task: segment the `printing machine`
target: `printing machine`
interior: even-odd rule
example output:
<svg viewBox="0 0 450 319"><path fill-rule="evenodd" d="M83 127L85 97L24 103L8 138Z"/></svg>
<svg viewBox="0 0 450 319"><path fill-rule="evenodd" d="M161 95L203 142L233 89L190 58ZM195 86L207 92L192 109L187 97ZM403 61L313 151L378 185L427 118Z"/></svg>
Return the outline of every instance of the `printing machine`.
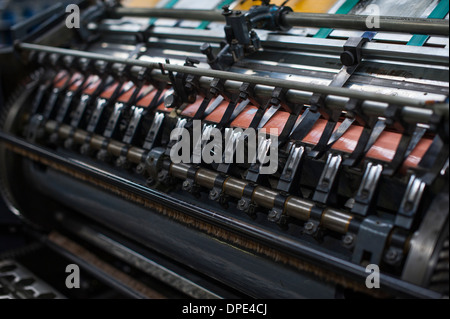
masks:
<svg viewBox="0 0 450 319"><path fill-rule="evenodd" d="M80 11L80 28L66 26L71 14L59 3L12 27L13 45L0 47L0 66L4 105L0 110L0 192L9 211L20 218L15 231L25 242L0 253L0 298L128 297L156 298L448 298L449 276L449 192L449 45L448 0L406 1L371 0L209 1L162 0L158 1L76 1ZM175 128L191 133L200 125L201 145L211 141L211 131L223 133L215 151L237 157L239 151L232 141L241 141L246 152L252 140L242 132L250 128L258 131L257 154L276 157L276 170L265 174L263 160L222 162L192 161L197 140L190 134L191 155L186 162L174 161L170 151L176 144L171 134ZM66 264L80 265L85 294L64 287ZM379 288L367 284L371 271L379 269ZM118 293L103 295L91 292L101 284Z"/></svg>

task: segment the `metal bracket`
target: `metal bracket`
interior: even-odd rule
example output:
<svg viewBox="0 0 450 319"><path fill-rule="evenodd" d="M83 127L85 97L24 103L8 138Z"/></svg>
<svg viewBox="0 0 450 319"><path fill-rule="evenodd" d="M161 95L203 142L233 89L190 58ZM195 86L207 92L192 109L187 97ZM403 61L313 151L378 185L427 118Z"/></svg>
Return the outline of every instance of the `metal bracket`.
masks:
<svg viewBox="0 0 450 319"><path fill-rule="evenodd" d="M172 107L177 108L185 103L191 103L195 102L195 99L198 93L191 90L194 88L188 85L186 88L186 80L189 75L184 73L178 72L175 76L172 71L168 71L170 81L171 81L173 89L174 89L174 93L166 98L171 100L167 102ZM199 61L187 57L184 66L195 67L195 64L199 64ZM170 64L169 59L166 59L166 64Z"/></svg>
<svg viewBox="0 0 450 319"><path fill-rule="evenodd" d="M256 218L256 208L257 206L252 200L253 193L256 187L256 185L252 183L249 183L244 187L242 196L239 200L237 204L237 209L244 212L252 218Z"/></svg>
<svg viewBox="0 0 450 319"><path fill-rule="evenodd" d="M42 101L46 91L48 90L52 83L50 80L47 80L46 82L40 85L33 101L31 109L31 114L36 114L39 110L39 108L42 103Z"/></svg>
<svg viewBox="0 0 450 319"><path fill-rule="evenodd" d="M291 190L292 187L300 174L299 175L299 170L300 164L304 154L305 149L304 146L300 146L292 144L290 148L289 154L285 165L282 173L278 181L277 190L283 191L287 193L294 191L298 191L299 194L301 194L301 190Z"/></svg>
<svg viewBox="0 0 450 319"><path fill-rule="evenodd" d="M327 158L327 161L313 196L313 200L320 203L325 204L328 202L329 196L335 184L336 179L342 160L342 156L339 154L332 154L330 153Z"/></svg>
<svg viewBox="0 0 450 319"><path fill-rule="evenodd" d="M411 229L414 219L416 213L421 199L426 186L425 182L423 182L420 178L413 174L410 178L408 184L395 220L395 225L407 229Z"/></svg>
<svg viewBox="0 0 450 319"><path fill-rule="evenodd" d="M279 193L275 198L274 203L274 207L269 211L268 215L268 219L269 221L277 223L280 227L285 228L287 228L288 221L288 217L284 212L285 203L288 197L287 194Z"/></svg>
<svg viewBox="0 0 450 319"><path fill-rule="evenodd" d="M371 41L376 33L367 31L360 37L352 37L348 38L348 39L344 45L344 52L341 54L340 59L343 65L351 67L359 64L362 58L361 50L364 43Z"/></svg>
<svg viewBox="0 0 450 319"><path fill-rule="evenodd" d="M34 114L36 115L33 115L29 122L29 124L26 133L26 137L27 141L31 142L35 142L43 136L44 132L42 125L44 121L45 120L43 116L39 114Z"/></svg>
<svg viewBox="0 0 450 319"><path fill-rule="evenodd" d="M392 224L387 223L375 216L369 216L362 221L360 225L353 254L352 261L355 263L360 264L364 261L373 264L380 265L384 255L384 252L388 237L393 228Z"/></svg>
<svg viewBox="0 0 450 319"><path fill-rule="evenodd" d="M150 128L146 136L145 141L143 147L143 149L147 150L151 150L153 147L158 136L163 123L165 118L165 114L161 112L156 112L154 117Z"/></svg>
<svg viewBox="0 0 450 319"><path fill-rule="evenodd" d="M224 188L224 184L228 178L228 177L222 174L219 174L215 179L213 188L210 190L209 195L209 199L214 201L218 201L221 205L228 207L228 196L224 193L223 188Z"/></svg>
<svg viewBox="0 0 450 319"><path fill-rule="evenodd" d="M229 173L231 167L231 163L226 160L230 158L232 163L235 156L235 154L237 143L239 143L242 136L242 132L240 130L236 131L230 128L225 128L225 149L223 155L223 161L217 166L217 171L225 174Z"/></svg>
<svg viewBox="0 0 450 319"><path fill-rule="evenodd" d="M124 103L120 102L116 102L112 113L110 116L103 134L104 137L109 138L113 137L114 134L117 128L117 125L119 121L123 111L125 107Z"/></svg>
<svg viewBox="0 0 450 319"><path fill-rule="evenodd" d="M196 174L199 168L200 167L192 166L188 169L187 174L187 178L182 184L182 189L192 194L197 197L201 196L200 195L199 191L200 187L195 181Z"/></svg>
<svg viewBox="0 0 450 319"><path fill-rule="evenodd" d="M250 159L251 165L249 168L245 177L246 180L256 183L260 183L260 176L261 178L260 170L266 161L266 158L271 147L272 142L272 138L266 138L258 137L258 149L256 153L254 158Z"/></svg>
<svg viewBox="0 0 450 319"><path fill-rule="evenodd" d="M81 97L79 102L76 108L73 116L71 120L70 125L73 127L78 127L78 126L81 121L83 115L89 102L90 102L91 96L87 94L83 94Z"/></svg>
<svg viewBox="0 0 450 319"><path fill-rule="evenodd" d="M144 109L140 107L134 106L131 107L132 111L132 116L129 122L123 138L122 137L122 142L126 144L130 144L133 142L135 135L140 123L141 123L142 116Z"/></svg>
<svg viewBox="0 0 450 319"><path fill-rule="evenodd" d="M48 100L44 107L43 114L45 118L49 118L52 113L56 103L62 90L59 88L54 87L51 92Z"/></svg>
<svg viewBox="0 0 450 319"><path fill-rule="evenodd" d="M97 102L93 113L90 119L86 130L89 132L93 133L95 130L97 126L104 109L108 102L105 98L100 98L95 101Z"/></svg>
<svg viewBox="0 0 450 319"><path fill-rule="evenodd" d="M206 43L201 46L201 52L207 56L207 61L213 69L227 70L237 61L255 52L261 48L261 42L257 34L253 29L277 30L286 31L292 28L284 22L283 16L287 13L293 11L290 7L270 5L255 6L251 7L244 15L241 11L236 10L234 11L229 9L229 5L223 6L222 16L225 16L226 24L224 28L225 33L226 43L217 56L214 56L210 45Z"/></svg>
<svg viewBox="0 0 450 319"><path fill-rule="evenodd" d="M355 201L353 206L351 212L365 217L368 213L372 203L380 178L383 168L382 164L375 164L371 162L368 162L361 182L355 197Z"/></svg>

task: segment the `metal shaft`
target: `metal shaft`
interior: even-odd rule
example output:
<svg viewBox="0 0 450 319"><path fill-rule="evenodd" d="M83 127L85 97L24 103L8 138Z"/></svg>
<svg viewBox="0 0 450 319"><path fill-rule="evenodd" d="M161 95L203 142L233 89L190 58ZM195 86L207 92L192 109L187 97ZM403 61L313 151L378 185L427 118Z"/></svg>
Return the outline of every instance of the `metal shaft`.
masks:
<svg viewBox="0 0 450 319"><path fill-rule="evenodd" d="M345 234L353 217L352 215L346 212L329 208L325 208L323 212L322 225L327 228L336 232ZM286 201L284 209L287 215L300 220L305 221L309 219L311 210L314 205L312 201L294 196L290 196ZM106 142L106 148L109 153L116 157L120 157L125 144L121 142L114 140L107 141L105 137L94 134L89 141L90 147L94 150L99 150ZM252 198L258 205L269 209L273 207L278 192L262 186L257 186L254 191ZM224 185L224 191L229 195L238 199L242 196L244 189L248 182L234 177L229 177ZM214 186L214 182L219 173L206 169L200 168L195 175L195 182L202 186L210 189ZM65 124L58 125L57 121L47 120L44 125L47 132L52 133L56 131L61 139L65 139L69 137L72 127ZM181 163L177 164L173 163L168 159L170 166L170 172L172 176L182 179L186 179L191 165ZM143 158L146 154L145 150L137 147L131 147L127 154L127 160L132 163L137 164L141 163ZM78 144L86 143L88 132L80 129L75 129L73 136L73 141Z"/></svg>
<svg viewBox="0 0 450 319"><path fill-rule="evenodd" d="M360 15L336 14L297 13L290 13L285 16L286 22L292 26L321 27L349 29L356 30L364 30L380 32L381 31L387 31L417 34L449 35L449 20L400 17L393 17L383 16L379 17L379 28L368 28L367 23L371 18L370 16Z"/></svg>
<svg viewBox="0 0 450 319"><path fill-rule="evenodd" d="M285 22L290 26L326 28L337 28L358 30L381 31L403 32L408 33L445 35L449 35L449 21L444 19L402 18L404 17L379 17L379 28L368 28L366 21L371 18L370 16L358 15L329 14L313 13L301 13L291 12L284 16ZM224 18L220 11L212 10L167 9L153 8L118 8L111 14L115 17L131 16L179 19L217 21L224 21Z"/></svg>
<svg viewBox="0 0 450 319"><path fill-rule="evenodd" d="M219 78L233 81L253 83L268 86L285 88L291 90L296 90L357 99L363 101L371 101L413 107L433 109L434 111L447 117L449 112L448 104L440 103L435 103L435 101L423 101L406 97L386 95L372 92L365 92L353 90L345 88L298 82L296 81L241 74L232 72L184 66L172 64L166 64L133 59L121 58L108 55L62 48L26 43L19 43L17 46L19 49L44 52L89 59L135 66L153 69L160 69L168 71L197 75L201 77Z"/></svg>

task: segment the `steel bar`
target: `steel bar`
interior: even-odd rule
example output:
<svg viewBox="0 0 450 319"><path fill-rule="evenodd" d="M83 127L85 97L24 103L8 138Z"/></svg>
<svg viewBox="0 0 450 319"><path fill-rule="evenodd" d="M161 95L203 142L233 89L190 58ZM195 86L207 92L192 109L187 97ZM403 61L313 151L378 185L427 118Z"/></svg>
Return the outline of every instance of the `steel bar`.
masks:
<svg viewBox="0 0 450 319"><path fill-rule="evenodd" d="M290 13L285 16L285 20L289 25L294 26L319 27L350 29L376 31L385 31L426 34L449 35L449 20L419 18L397 17L379 16L379 28L368 28L366 21L371 18L370 16L360 15L338 14L295 13Z"/></svg>
<svg viewBox="0 0 450 319"><path fill-rule="evenodd" d="M360 30L402 32L424 34L449 35L449 21L442 19L406 18L407 17L389 17L385 16L379 17L379 28L368 28L366 21L371 18L370 16L360 15L328 14L314 13L296 13L292 12L284 16L284 20L288 25L293 26L325 28L338 28ZM220 11L214 10L165 9L155 8L117 8L112 14L113 17L133 16L140 17L168 18L175 19L218 21L225 21Z"/></svg>
<svg viewBox="0 0 450 319"><path fill-rule="evenodd" d="M317 93L342 97L352 98L364 101L366 100L404 106L433 109L434 111L447 117L449 109L448 104L442 103L435 103L435 101L425 101L404 97L387 95L371 92L364 92L338 87L331 87L324 85L297 82L292 80L276 79L265 77L240 74L232 72L190 67L172 64L166 64L146 61L133 59L121 58L108 55L62 48L26 43L20 43L16 45L18 49L51 53L103 61L154 69L159 69L167 71L187 73L204 77L218 78L235 81L252 83L269 86Z"/></svg>

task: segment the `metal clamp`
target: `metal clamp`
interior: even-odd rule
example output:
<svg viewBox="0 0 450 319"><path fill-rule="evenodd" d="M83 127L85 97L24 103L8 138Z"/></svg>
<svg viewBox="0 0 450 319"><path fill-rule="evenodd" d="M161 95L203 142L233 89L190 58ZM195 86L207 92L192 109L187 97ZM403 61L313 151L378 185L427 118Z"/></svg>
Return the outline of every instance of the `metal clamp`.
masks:
<svg viewBox="0 0 450 319"><path fill-rule="evenodd" d="M375 216L369 216L362 221L360 225L354 250L352 260L354 263L361 264L362 262L366 262L379 265L383 258L387 240L393 228L392 224L387 223Z"/></svg>
<svg viewBox="0 0 450 319"><path fill-rule="evenodd" d="M199 191L200 186L195 182L195 180L196 174L199 168L195 166L191 166L188 170L187 173L187 177L185 181L183 181L182 185L182 189L192 194L197 197L200 196Z"/></svg>
<svg viewBox="0 0 450 319"><path fill-rule="evenodd" d="M269 211L268 216L268 220L272 222L277 223L280 227L285 228L287 227L288 221L288 216L284 213L285 207L285 203L288 197L287 194L281 193L279 193L275 198L273 208Z"/></svg>
<svg viewBox="0 0 450 319"><path fill-rule="evenodd" d="M301 191L296 189L292 189L292 186L297 184L296 182L299 178L300 174L299 173L300 164L304 154L305 149L304 146L300 146L292 144L290 148L289 154L285 165L282 173L278 181L277 190L283 191L289 193L293 191L301 194Z"/></svg>
<svg viewBox="0 0 450 319"><path fill-rule="evenodd" d="M252 218L256 218L256 209L257 205L253 202L252 197L253 197L253 193L256 187L256 185L252 183L249 183L244 187L242 196L239 200L237 204L237 209L244 212Z"/></svg>
<svg viewBox="0 0 450 319"><path fill-rule="evenodd" d="M425 189L426 185L420 178L413 174L410 178L408 184L395 220L395 225L407 229L411 229L419 204Z"/></svg>
<svg viewBox="0 0 450 319"><path fill-rule="evenodd" d="M132 116L127 126L127 128L124 135L122 139L122 142L126 144L131 144L133 141L136 133L141 122L142 117L144 110L143 108L135 106L131 106L132 112Z"/></svg>
<svg viewBox="0 0 450 319"><path fill-rule="evenodd" d="M225 194L223 190L224 188L224 184L229 177L226 176L222 174L219 174L215 179L213 188L210 190L209 195L209 199L214 201L218 201L221 205L226 206L228 205L228 195Z"/></svg>
<svg viewBox="0 0 450 319"><path fill-rule="evenodd" d="M327 203L330 195L335 184L338 173L342 160L342 156L339 154L332 154L330 153L327 158L327 161L324 168L313 196L313 200L320 203L325 204Z"/></svg>
<svg viewBox="0 0 450 319"><path fill-rule="evenodd" d="M356 195L354 199L355 200L351 212L362 216L366 216L370 210L380 178L383 168L382 164L375 164L371 162L368 162L361 182Z"/></svg>
<svg viewBox="0 0 450 319"><path fill-rule="evenodd" d="M360 63L362 56L361 50L364 43L371 41L376 33L367 31L360 37L350 37L344 45L344 52L341 54L340 59L343 65L348 66L354 66Z"/></svg>

